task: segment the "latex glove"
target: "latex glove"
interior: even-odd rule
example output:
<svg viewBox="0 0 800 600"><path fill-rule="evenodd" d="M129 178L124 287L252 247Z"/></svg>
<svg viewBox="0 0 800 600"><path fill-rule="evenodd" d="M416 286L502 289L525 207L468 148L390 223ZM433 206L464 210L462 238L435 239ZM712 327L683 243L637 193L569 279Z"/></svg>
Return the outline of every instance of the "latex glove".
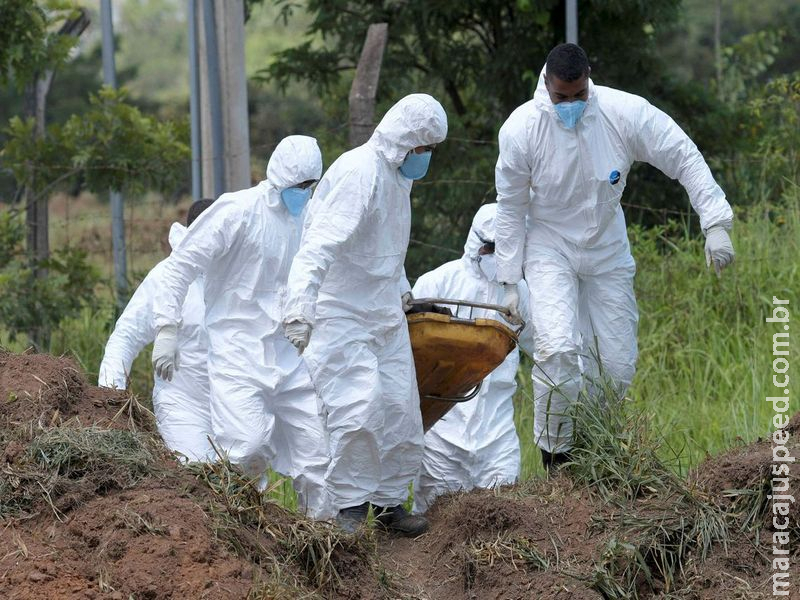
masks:
<svg viewBox="0 0 800 600"><path fill-rule="evenodd" d="M519 296L517 284L504 283L503 286L504 292L503 305L509 309L510 314L504 318L513 325L521 325L523 321L519 312Z"/></svg>
<svg viewBox="0 0 800 600"><path fill-rule="evenodd" d="M412 292L408 291L402 294L401 299L402 309L404 313L408 313L413 307L410 302L413 300Z"/></svg>
<svg viewBox="0 0 800 600"><path fill-rule="evenodd" d="M308 345L312 329L312 326L308 323L298 320L297 320L284 324L285 337L293 344L298 351L301 355Z"/></svg>
<svg viewBox="0 0 800 600"><path fill-rule="evenodd" d="M722 270L734 261L735 253L729 236L726 230L720 225L716 225L709 228L706 232L705 252L707 268L713 263L716 274L719 276Z"/></svg>
<svg viewBox="0 0 800 600"><path fill-rule="evenodd" d="M156 374L161 378L167 381L171 381L173 375L179 368L179 355L177 345L177 325L165 325L160 328L156 336L154 343L152 357L152 363Z"/></svg>

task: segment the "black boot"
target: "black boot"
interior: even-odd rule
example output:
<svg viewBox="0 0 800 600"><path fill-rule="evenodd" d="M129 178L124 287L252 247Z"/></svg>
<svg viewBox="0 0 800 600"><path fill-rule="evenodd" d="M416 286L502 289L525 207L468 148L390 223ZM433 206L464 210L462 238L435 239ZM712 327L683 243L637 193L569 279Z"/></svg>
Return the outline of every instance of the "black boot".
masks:
<svg viewBox="0 0 800 600"><path fill-rule="evenodd" d="M376 523L388 531L400 534L409 537L416 537L426 532L429 525L427 518L421 515L411 515L400 505L388 507L381 507L373 505L373 511L375 515Z"/></svg>
<svg viewBox="0 0 800 600"><path fill-rule="evenodd" d="M554 475L558 468L564 464L570 462L572 459L570 452L556 453L550 453L540 448L542 456L542 462L548 474Z"/></svg>
<svg viewBox="0 0 800 600"><path fill-rule="evenodd" d="M340 510L336 518L337 525L343 530L348 533L353 533L366 522L368 514L369 506L369 502L365 502L359 505L345 508Z"/></svg>

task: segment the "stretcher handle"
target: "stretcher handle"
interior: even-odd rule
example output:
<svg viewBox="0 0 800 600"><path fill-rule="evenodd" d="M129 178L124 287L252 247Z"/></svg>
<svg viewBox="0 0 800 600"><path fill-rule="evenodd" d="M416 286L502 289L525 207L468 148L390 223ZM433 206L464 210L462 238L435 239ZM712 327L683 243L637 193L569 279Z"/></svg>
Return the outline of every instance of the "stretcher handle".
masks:
<svg viewBox="0 0 800 600"><path fill-rule="evenodd" d="M470 400L476 396L480 392L483 381L478 384L478 385L465 396L448 396L426 395L424 397L425 399L441 401L458 403L463 402Z"/></svg>
<svg viewBox="0 0 800 600"><path fill-rule="evenodd" d="M456 300L437 298L414 298L408 303L412 305L429 304L441 304L457 306L463 306L473 308L477 308L496 311L501 314L507 319L510 315L509 309L505 306L464 300ZM524 319L514 332L517 336L525 327Z"/></svg>

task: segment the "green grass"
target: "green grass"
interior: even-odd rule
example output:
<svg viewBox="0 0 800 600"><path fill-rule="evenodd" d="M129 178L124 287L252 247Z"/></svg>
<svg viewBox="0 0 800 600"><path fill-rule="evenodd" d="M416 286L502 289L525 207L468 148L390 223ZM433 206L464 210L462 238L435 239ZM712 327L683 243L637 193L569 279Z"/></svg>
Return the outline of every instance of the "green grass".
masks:
<svg viewBox="0 0 800 600"><path fill-rule="evenodd" d="M702 239L687 237L681 225L649 230L629 228L632 250L637 262L636 290L640 314L638 370L628 394L634 406L652 417L653 426L663 433L670 448L681 455L675 468L682 472L699 463L707 453L716 454L742 440L750 441L770 432L771 407L764 399L776 392L772 384L772 335L778 327L763 320L771 314L772 296L790 300L789 311L796 311L800 286L800 188L792 189L784 206L756 206L738 215L732 237L737 256L734 265L723 272L719 279L705 265ZM532 442L533 419L529 361L525 360L518 375L519 388L515 399L516 421L522 444L522 479L541 473L540 457ZM800 410L796 401L792 410Z"/></svg>

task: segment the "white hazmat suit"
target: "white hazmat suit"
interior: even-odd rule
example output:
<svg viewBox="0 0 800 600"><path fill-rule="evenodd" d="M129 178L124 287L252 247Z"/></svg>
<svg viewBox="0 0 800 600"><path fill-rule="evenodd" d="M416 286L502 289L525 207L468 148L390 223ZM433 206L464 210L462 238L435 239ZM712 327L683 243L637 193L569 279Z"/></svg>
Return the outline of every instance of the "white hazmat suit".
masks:
<svg viewBox="0 0 800 600"><path fill-rule="evenodd" d="M480 391L474 399L456 405L425 434L422 468L414 489L414 507L416 512L426 512L438 495L449 492L514 483L520 475L520 445L514 422L513 396L517 388L516 375L519 364L519 351L515 348L499 366L483 380ZM485 242L495 242L495 224L496 204L488 204L481 207L474 218L462 258L447 263L421 276L412 288L415 298L441 298L502 305L503 289L497 280L494 254L478 255ZM454 315L467 318L488 318L503 321L496 311L462 306ZM527 290L524 282L520 282L521 305L520 312L523 319L528 319ZM520 335L520 343L527 349L531 349L532 339L529 324ZM452 310L454 306L441 305Z"/></svg>
<svg viewBox="0 0 800 600"><path fill-rule="evenodd" d="M499 281L516 282L524 274L530 290L532 319L536 338L534 355L535 439L542 450L560 454L571 448L572 423L566 416L583 383L581 372L590 383L598 374L597 353L602 370L622 392L630 384L636 368L638 314L633 288L635 268L620 202L632 162L646 161L683 185L705 231L715 225L730 230L733 212L694 143L669 116L640 97L589 82L588 99L583 115L573 129L565 128L544 85L543 71L533 99L514 111L500 130L496 182L498 202L496 249Z"/></svg>
<svg viewBox="0 0 800 600"><path fill-rule="evenodd" d="M300 240L303 218L291 216L281 199L281 190L321 177L322 159L315 139L304 136L289 136L280 142L269 160L266 179L252 188L223 195L195 221L184 240L166 262L163 286L155 298L154 309L157 327L175 324L180 317L180 307L190 283L200 271L205 273L205 321L209 339L208 369L211 392L211 411L215 442L226 452L231 460L253 476L264 472L268 466L293 478L301 506L312 517L327 517L324 475L328 460L324 432L313 387L303 362L283 335L280 318L289 269Z"/></svg>
<svg viewBox="0 0 800 600"><path fill-rule="evenodd" d="M184 455L191 461L205 461L213 459L213 451L208 440L211 433L210 396L207 371L208 338L203 323L205 311L201 277L191 282L181 309L181 325L178 330L178 345L180 349L180 370L169 382L154 376L153 403L159 433L169 448ZM151 270L138 287L120 316L106 345L99 372L98 385L107 388L126 389L133 361L145 346L153 342L157 330L153 317L153 299L163 283L166 258ZM175 249L188 231L181 223L173 223L169 233L169 245Z"/></svg>
<svg viewBox="0 0 800 600"><path fill-rule="evenodd" d="M310 203L301 245L291 269L284 322L303 321L313 326L309 344L303 355L323 404L332 460L326 476L334 509L339 510L370 502L382 507L399 505L408 498L408 484L415 478L421 461L423 434L414 366L405 316L401 307L401 295L411 289L403 271L411 224L410 190L413 183L397 170L411 149L441 142L447 134L446 116L440 104L429 95L415 94L403 98L386 113L368 142L344 154L333 163L320 182Z"/></svg>

